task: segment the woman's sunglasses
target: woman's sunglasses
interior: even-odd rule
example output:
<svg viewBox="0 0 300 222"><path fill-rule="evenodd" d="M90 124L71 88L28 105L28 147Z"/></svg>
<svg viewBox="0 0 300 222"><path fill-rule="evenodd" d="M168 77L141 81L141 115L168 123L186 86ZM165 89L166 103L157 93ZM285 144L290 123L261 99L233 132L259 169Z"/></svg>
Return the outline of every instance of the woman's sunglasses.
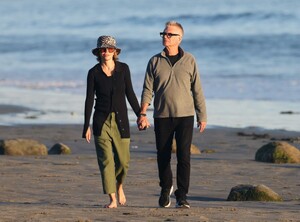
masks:
<svg viewBox="0 0 300 222"><path fill-rule="evenodd" d="M109 53L113 53L115 50L115 48L101 48L99 49L100 53L103 53L108 51Z"/></svg>

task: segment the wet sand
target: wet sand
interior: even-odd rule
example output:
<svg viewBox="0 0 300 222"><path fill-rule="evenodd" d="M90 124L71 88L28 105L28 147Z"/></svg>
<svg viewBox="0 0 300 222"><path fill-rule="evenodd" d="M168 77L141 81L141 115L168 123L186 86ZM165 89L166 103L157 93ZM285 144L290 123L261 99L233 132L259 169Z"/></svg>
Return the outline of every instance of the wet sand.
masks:
<svg viewBox="0 0 300 222"><path fill-rule="evenodd" d="M273 140L284 140L299 137L300 133L278 130L265 130L254 128L237 129L227 128L220 128L208 129L200 135L195 128L193 143L202 151L206 149L213 149L216 153L203 153L199 155L192 155L191 181L188 199L191 205L191 209L176 209L174 195L172 195L172 203L170 208L158 208L158 201L160 189L158 183L154 135L153 128L140 132L134 126L131 130L131 160L129 172L124 188L127 199L127 206L120 206L116 209L103 209L109 198L102 193L101 182L93 143L88 144L81 137L82 125L24 125L20 126L0 126L0 139L21 138L26 138L38 140L49 148L57 142L61 142L69 146L72 150L72 155L24 156L0 156L1 187L0 204L0 221L232 221L300 221L300 164L275 164L263 163L254 161L255 152L263 145ZM231 188L239 184L266 185L283 197L284 202L232 202L226 201ZM174 184L176 189L176 158L173 154L172 164L174 176ZM296 141L291 144L299 148L300 143Z"/></svg>

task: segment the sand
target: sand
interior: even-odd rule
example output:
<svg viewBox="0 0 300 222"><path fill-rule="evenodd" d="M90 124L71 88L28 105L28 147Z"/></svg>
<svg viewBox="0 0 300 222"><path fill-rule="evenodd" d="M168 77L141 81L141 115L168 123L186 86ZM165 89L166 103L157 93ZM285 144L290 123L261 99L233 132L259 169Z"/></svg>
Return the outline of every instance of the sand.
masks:
<svg viewBox="0 0 300 222"><path fill-rule="evenodd" d="M109 198L103 192L93 143L88 144L81 137L82 125L24 125L20 126L0 126L0 139L21 138L28 138L37 140L45 144L49 148L57 142L62 142L72 148L72 155L24 156L0 156L1 189L0 200L0 221L232 221L280 221L284 222L300 221L300 164L275 164L263 163L254 161L255 151L272 140L283 140L299 137L300 133L280 130L266 130L254 128L237 129L227 128L219 128L207 129L202 135L195 129L193 144L197 145L200 150L213 149L216 153L203 153L199 155L192 155L191 184L188 199L191 205L191 209L176 209L174 195L172 195L172 203L170 208L158 208L158 201L160 189L158 183L154 135L153 128L140 132L135 127L131 128L131 160L129 173L124 187L127 199L127 206L120 206L116 209L103 209ZM226 201L231 188L239 184L266 185L283 197L284 202L232 202ZM173 154L172 165L175 176L176 158ZM299 148L299 141L294 141L293 145ZM176 181L174 177L174 184L176 188Z"/></svg>

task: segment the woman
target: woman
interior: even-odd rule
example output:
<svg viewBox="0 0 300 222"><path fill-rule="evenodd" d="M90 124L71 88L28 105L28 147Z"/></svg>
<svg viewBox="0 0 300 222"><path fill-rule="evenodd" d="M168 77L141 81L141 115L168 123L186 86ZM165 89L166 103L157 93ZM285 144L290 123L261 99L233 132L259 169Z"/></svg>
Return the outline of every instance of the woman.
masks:
<svg viewBox="0 0 300 222"><path fill-rule="evenodd" d="M90 144L92 132L90 128L90 119L94 102L94 98L96 95L96 103L94 107L93 122L93 132L97 156L98 163L101 175L103 188L104 193L109 195L110 200L109 204L105 205L106 208L117 208L117 201L121 205L125 205L126 199L123 188L123 184L128 170L130 157L129 145L130 143L130 132L126 101L126 97L137 117L140 113L140 107L132 86L130 71L128 65L118 61L118 55L121 50L116 47L116 40L111 36L99 36L97 43L97 48L93 49L92 53L96 56L99 63L89 70L87 78L87 85L85 105L85 114L83 134L82 136Z"/></svg>

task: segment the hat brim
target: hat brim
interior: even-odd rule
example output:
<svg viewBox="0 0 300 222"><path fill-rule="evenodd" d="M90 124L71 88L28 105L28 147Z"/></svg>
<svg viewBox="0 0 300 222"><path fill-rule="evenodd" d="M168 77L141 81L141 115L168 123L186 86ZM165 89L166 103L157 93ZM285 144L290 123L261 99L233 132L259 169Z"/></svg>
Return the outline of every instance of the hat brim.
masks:
<svg viewBox="0 0 300 222"><path fill-rule="evenodd" d="M99 53L99 49L101 48L94 48L92 51L92 52L95 56L99 56L100 54ZM115 48L118 55L120 54L121 50L122 49L116 48Z"/></svg>

